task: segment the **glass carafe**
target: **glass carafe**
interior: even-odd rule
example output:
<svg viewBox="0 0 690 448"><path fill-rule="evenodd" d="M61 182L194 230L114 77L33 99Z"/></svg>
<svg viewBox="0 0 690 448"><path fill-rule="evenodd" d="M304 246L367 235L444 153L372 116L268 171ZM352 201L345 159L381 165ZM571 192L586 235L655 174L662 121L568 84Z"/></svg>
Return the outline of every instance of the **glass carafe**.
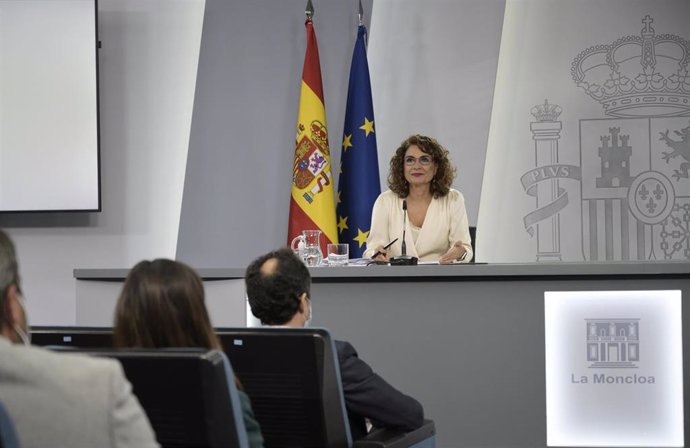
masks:
<svg viewBox="0 0 690 448"><path fill-rule="evenodd" d="M320 245L320 240L321 230L304 230L301 235L299 235L292 240L291 246L293 250L303 260L306 265L311 267L319 265L324 257Z"/></svg>

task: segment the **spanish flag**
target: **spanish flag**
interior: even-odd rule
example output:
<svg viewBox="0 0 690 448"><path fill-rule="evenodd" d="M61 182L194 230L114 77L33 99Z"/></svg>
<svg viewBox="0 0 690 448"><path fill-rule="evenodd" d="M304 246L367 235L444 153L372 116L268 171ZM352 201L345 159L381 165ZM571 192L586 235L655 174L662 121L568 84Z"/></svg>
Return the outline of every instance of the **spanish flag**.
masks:
<svg viewBox="0 0 690 448"><path fill-rule="evenodd" d="M313 229L322 231L320 244L323 251L328 243L337 243L334 190L331 169L329 144L319 58L316 36L311 18L307 18L306 25L307 44L303 70L292 181L288 233L288 244L304 230Z"/></svg>

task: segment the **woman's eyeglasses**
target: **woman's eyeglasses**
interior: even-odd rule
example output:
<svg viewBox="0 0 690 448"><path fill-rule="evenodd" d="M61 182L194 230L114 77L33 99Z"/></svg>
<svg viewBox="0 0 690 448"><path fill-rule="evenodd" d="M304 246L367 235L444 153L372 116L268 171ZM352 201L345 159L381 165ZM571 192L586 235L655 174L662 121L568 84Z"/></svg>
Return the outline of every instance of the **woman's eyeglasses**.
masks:
<svg viewBox="0 0 690 448"><path fill-rule="evenodd" d="M404 164L408 166L413 166L418 160L421 165L425 166L430 165L433 161L433 157L428 155L423 155L418 158L416 158L413 156L406 156L404 159Z"/></svg>

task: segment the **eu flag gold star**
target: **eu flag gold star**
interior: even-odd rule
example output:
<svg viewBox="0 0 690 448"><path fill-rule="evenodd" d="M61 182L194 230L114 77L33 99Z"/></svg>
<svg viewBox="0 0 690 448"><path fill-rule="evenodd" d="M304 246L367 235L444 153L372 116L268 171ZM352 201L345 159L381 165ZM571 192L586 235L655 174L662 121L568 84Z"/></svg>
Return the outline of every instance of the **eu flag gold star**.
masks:
<svg viewBox="0 0 690 448"><path fill-rule="evenodd" d="M341 197L341 191L338 191L337 196L337 204L340 204L342 202Z"/></svg>
<svg viewBox="0 0 690 448"><path fill-rule="evenodd" d="M358 234L356 237L352 238L359 243L360 248L365 244L368 237L369 231L364 232L360 229L358 227Z"/></svg>
<svg viewBox="0 0 690 448"><path fill-rule="evenodd" d="M352 135L353 134L347 135L347 133L344 137L344 139L342 145L344 151L347 151L347 149L353 146L351 141Z"/></svg>
<svg viewBox="0 0 690 448"><path fill-rule="evenodd" d="M368 137L370 133L374 133L374 122L368 120L365 116L364 120L364 124L358 129L361 129L365 131L365 136Z"/></svg>
<svg viewBox="0 0 690 448"><path fill-rule="evenodd" d="M347 222L348 217L344 217L340 216L339 219L337 226L339 230L339 233L342 233L344 229L349 229Z"/></svg>

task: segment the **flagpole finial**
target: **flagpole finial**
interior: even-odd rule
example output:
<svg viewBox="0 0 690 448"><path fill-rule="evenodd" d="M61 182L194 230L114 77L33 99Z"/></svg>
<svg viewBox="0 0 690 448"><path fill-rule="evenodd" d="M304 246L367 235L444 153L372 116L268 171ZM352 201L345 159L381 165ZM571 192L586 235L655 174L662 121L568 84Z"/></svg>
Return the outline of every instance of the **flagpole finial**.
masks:
<svg viewBox="0 0 690 448"><path fill-rule="evenodd" d="M311 0L308 0L308 1L305 12L306 15L308 20L311 20L314 14L314 8Z"/></svg>
<svg viewBox="0 0 690 448"><path fill-rule="evenodd" d="M364 13L361 0L359 0L359 9L358 14L359 26L362 26L363 24Z"/></svg>

